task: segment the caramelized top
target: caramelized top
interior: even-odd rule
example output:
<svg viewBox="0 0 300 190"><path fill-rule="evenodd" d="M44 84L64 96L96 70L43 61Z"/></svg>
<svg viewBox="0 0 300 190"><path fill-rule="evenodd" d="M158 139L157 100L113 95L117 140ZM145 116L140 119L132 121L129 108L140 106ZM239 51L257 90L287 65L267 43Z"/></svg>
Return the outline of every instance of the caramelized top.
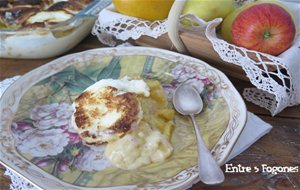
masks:
<svg viewBox="0 0 300 190"><path fill-rule="evenodd" d="M138 101L136 93L126 92L120 93L119 89L109 86L106 87L102 88L95 92L87 91L81 94L75 101L75 106L76 110L74 114L74 119L80 135L87 143L95 143L99 144L103 142L107 142L107 139L115 139L111 137L119 137L123 135L133 127L137 122L140 118L139 117L141 109ZM110 137L103 138L101 132L106 133L109 132ZM93 141L88 139L93 138Z"/></svg>
<svg viewBox="0 0 300 190"><path fill-rule="evenodd" d="M18 29L22 30L39 28L43 27L67 20L79 12L83 9L95 0L67 0L69 1L61 0L4 0L0 0L0 26L6 26L3 28L14 29ZM32 20L36 20L36 22L32 22ZM44 14L38 14L42 12ZM31 18L34 17L34 19ZM52 21L55 20L55 22Z"/></svg>

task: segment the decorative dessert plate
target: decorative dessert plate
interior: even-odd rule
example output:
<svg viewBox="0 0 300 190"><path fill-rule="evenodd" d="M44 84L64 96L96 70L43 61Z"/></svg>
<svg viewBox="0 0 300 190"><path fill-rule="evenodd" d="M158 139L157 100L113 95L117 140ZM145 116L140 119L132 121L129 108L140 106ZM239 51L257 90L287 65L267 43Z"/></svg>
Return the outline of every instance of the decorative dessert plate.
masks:
<svg viewBox="0 0 300 190"><path fill-rule="evenodd" d="M204 90L200 93L205 103L203 112L197 116L197 121L205 140L213 155L220 165L224 163L244 127L246 120L246 109L243 100L225 75L202 61L176 53L160 49L136 47L124 48L101 48L64 56L30 72L22 77L6 90L0 101L1 120L0 135L0 162L28 180L38 187L46 189L153 189L184 189L197 182L197 152L195 136L191 122L189 118L177 114L174 120L176 126L171 139L171 143L174 149L172 155L165 161L146 165L134 170L121 170L111 165L104 155L103 148L95 148L84 145L70 123L70 119L73 112L72 103L76 97L80 94L89 86L102 79L117 79L127 76L131 78L154 79L160 81L163 87L171 106L172 93L178 85L189 80Z"/></svg>

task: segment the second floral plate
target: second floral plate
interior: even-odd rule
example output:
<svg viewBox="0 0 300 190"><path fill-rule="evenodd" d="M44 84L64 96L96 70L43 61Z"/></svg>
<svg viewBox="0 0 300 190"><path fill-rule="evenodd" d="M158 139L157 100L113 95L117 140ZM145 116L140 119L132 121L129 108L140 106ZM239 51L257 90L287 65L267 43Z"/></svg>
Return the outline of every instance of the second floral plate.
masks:
<svg viewBox="0 0 300 190"><path fill-rule="evenodd" d="M70 124L70 119L73 112L72 103L77 96L89 86L102 79L117 79L126 76L133 78L155 79L161 82L170 103L175 88L182 83L191 80L204 87L201 95L205 103L203 112L197 116L197 121L205 140L213 155L220 165L224 163L243 128L246 120L246 109L242 99L225 75L201 61L193 58L168 51L150 48L133 47L129 48L102 48L65 56L49 63L27 74L14 83L3 95L1 100L0 159L2 163L40 188L55 189L91 189L95 188L106 189L182 189L190 186L197 181L197 152L195 136L189 119L178 114L175 117L175 128L171 140L174 150L170 158L162 162L152 164L133 170L122 170L112 166L105 157L103 148L94 148L84 145L74 129Z"/></svg>

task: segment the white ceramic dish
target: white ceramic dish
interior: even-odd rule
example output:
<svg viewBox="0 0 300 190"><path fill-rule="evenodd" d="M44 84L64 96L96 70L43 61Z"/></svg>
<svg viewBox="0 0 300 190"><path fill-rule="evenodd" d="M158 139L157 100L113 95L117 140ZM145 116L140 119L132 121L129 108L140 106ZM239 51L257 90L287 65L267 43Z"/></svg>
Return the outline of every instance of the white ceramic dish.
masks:
<svg viewBox="0 0 300 190"><path fill-rule="evenodd" d="M0 30L0 58L21 58L36 59L47 58L59 55L67 51L72 48L79 43L82 39L88 35L97 17L97 13L111 3L111 0L95 0L95 1L70 19L64 22L57 24L50 28L42 28L31 30Z"/></svg>

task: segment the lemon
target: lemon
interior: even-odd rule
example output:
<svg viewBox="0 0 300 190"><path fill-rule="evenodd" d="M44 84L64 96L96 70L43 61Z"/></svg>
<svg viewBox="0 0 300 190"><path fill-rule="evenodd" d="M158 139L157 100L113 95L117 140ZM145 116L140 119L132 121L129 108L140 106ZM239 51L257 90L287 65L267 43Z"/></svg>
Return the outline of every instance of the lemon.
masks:
<svg viewBox="0 0 300 190"><path fill-rule="evenodd" d="M166 18L167 18L169 12L174 1L175 0L112 0L113 3L117 11L123 14L147 20L153 21L158 20L162 20Z"/></svg>

